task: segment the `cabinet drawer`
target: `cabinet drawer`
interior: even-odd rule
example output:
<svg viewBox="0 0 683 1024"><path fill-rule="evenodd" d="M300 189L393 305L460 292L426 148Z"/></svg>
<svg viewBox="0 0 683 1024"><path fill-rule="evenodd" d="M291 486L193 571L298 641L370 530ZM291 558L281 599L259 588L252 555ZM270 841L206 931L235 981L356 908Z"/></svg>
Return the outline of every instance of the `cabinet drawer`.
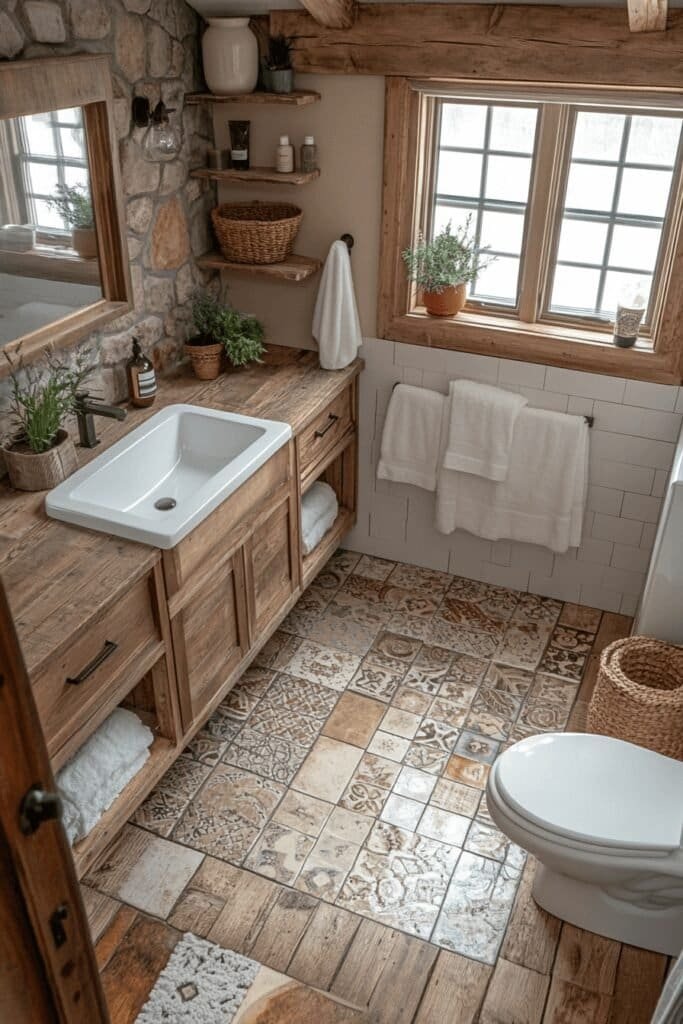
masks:
<svg viewBox="0 0 683 1024"><path fill-rule="evenodd" d="M74 643L67 648L59 658L32 681L33 692L50 753L55 753L72 734L76 732L110 695L124 673L134 671L140 655L161 644L162 640L154 610L150 577L144 577L96 621L88 624Z"/></svg>
<svg viewBox="0 0 683 1024"><path fill-rule="evenodd" d="M351 388L349 387L330 403L326 408L299 436L298 443L300 470L302 478L310 474L315 468L317 464L336 444L353 425L353 405Z"/></svg>

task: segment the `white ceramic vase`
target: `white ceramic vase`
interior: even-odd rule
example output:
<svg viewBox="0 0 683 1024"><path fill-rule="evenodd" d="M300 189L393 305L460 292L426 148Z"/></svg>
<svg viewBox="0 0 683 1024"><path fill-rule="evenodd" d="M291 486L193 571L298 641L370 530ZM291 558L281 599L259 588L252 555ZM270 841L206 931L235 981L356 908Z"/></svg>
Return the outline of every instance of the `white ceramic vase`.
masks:
<svg viewBox="0 0 683 1024"><path fill-rule="evenodd" d="M202 39L203 65L206 82L211 93L218 95L249 93L254 90L258 79L259 62L257 41L250 29L248 18L208 18L208 27Z"/></svg>

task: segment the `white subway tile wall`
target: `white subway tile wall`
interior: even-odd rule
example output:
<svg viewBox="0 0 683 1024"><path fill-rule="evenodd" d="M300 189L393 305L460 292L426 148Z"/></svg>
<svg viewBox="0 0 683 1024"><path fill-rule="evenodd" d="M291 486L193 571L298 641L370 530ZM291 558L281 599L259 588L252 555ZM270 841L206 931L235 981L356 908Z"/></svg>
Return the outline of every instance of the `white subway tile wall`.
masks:
<svg viewBox="0 0 683 1024"><path fill-rule="evenodd" d="M360 383L360 438L358 524L344 542L352 550L449 572L478 580L630 615L634 614L642 588L683 415L683 389L563 369L367 338L361 353L367 364ZM413 487L375 480L383 424L393 384L402 381L447 393L449 381L460 377L486 382L525 394L531 406L596 417L591 436L589 493L581 547L559 556L539 546L506 541L490 542L460 531L446 537L434 530L434 496Z"/></svg>

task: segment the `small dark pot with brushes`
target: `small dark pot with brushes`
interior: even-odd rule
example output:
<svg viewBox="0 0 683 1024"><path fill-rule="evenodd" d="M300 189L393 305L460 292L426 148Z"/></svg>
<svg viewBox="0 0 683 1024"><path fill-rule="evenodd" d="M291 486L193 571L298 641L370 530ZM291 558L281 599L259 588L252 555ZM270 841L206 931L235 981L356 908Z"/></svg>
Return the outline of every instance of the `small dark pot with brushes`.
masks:
<svg viewBox="0 0 683 1024"><path fill-rule="evenodd" d="M293 90L293 69L291 63L291 39L282 35L270 36L268 54L263 63L262 72L264 87L266 91L281 94L290 94Z"/></svg>
<svg viewBox="0 0 683 1024"><path fill-rule="evenodd" d="M63 423L75 411L77 396L95 368L89 364L88 353L81 353L72 366L48 356L44 368L12 366L10 405L10 414L14 432L11 440L5 443L3 452L11 485L20 491L36 491L52 489L77 469L78 461L75 447Z"/></svg>
<svg viewBox="0 0 683 1024"><path fill-rule="evenodd" d="M422 293L423 301L428 314L440 317L451 317L457 315L466 303L467 285L494 259L486 256L486 248L479 248L470 230L471 217L467 218L465 225L452 234L450 221L443 230L429 242L419 235L416 247L404 251L402 255L407 267L409 280L415 283Z"/></svg>
<svg viewBox="0 0 683 1024"><path fill-rule="evenodd" d="M264 328L256 318L223 305L208 295L201 295L193 302L193 318L198 334L187 342L185 350L191 361L195 374L199 379L214 380L220 375L224 354L232 367L247 365L251 362L258 362L265 349L263 344Z"/></svg>

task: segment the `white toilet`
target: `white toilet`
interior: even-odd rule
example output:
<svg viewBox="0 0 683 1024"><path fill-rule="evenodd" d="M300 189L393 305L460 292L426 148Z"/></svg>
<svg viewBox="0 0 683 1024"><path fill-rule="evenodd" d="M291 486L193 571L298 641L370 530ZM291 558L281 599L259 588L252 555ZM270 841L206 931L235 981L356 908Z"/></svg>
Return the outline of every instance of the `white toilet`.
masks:
<svg viewBox="0 0 683 1024"><path fill-rule="evenodd" d="M552 914L575 925L622 942L676 957L683 948L683 763L623 741L594 734L553 733L533 736L513 745L498 758L490 772L486 796L491 817L506 835L539 860L532 893L537 903Z"/></svg>

